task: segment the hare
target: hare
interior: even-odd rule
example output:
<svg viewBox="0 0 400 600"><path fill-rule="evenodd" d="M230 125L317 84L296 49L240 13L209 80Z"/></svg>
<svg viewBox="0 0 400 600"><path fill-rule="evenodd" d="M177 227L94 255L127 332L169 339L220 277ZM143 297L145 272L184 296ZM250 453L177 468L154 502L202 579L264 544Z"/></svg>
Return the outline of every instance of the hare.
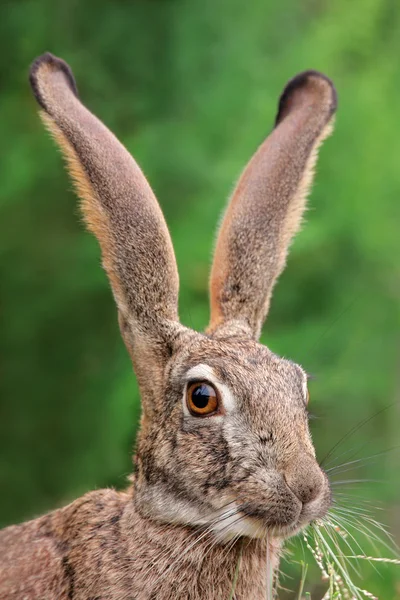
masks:
<svg viewBox="0 0 400 600"><path fill-rule="evenodd" d="M318 464L308 428L307 409L307 375L299 365L279 357L257 341L268 310L274 284L284 267L289 244L300 225L320 143L331 132L337 96L331 80L314 70L301 73L288 83L280 98L275 127L245 168L228 206L218 235L210 280L211 316L207 331L199 334L178 323L178 274L169 233L157 200L137 164L111 132L80 102L73 74L66 62L46 52L31 67L30 82L44 122L65 155L88 227L98 239L117 307L121 332L134 366L140 389L143 409L131 487L122 492L107 490L90 492L68 506L24 524L8 527L0 533L0 595L1 599L130 600L212 599L261 600L269 597L269 575L278 568L282 542L315 519L323 517L331 504L329 480Z"/></svg>

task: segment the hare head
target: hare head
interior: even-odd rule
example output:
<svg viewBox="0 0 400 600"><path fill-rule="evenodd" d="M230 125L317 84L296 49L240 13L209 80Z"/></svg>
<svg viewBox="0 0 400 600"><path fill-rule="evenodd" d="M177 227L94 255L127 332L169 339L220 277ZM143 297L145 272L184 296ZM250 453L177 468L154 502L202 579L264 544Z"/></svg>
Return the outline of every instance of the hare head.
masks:
<svg viewBox="0 0 400 600"><path fill-rule="evenodd" d="M42 109L41 116L65 155L82 203L82 210L89 228L97 237L118 310L120 328L139 381L143 409L134 476L135 506L144 515L167 524L206 525L223 541L237 535L253 537L287 537L312 520L325 515L331 501L328 479L317 463L307 421L307 375L299 365L279 357L257 341L267 314L273 287L285 265L287 251L292 238L300 226L319 146L330 131L336 106L336 93L330 80L316 71L307 71L290 80L280 99L275 127L247 165L232 196L220 228L210 280L211 318L206 333L197 333L180 324L178 317L178 274L170 237L157 200L137 164L111 132L79 101L74 77L66 63L48 53L36 60L31 69L31 85Z"/></svg>

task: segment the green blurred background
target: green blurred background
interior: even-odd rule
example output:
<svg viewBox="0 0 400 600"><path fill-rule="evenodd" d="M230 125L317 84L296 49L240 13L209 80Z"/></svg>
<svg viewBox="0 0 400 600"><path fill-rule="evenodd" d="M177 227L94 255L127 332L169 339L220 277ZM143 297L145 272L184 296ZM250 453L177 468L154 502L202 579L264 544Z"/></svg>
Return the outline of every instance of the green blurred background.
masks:
<svg viewBox="0 0 400 600"><path fill-rule="evenodd" d="M293 246L288 265L276 290L262 340L275 351L299 362L316 377L311 386L312 429L318 454L321 459L349 429L368 421L334 450L334 464L381 454L332 477L347 483L335 485L339 499L359 507L370 501L399 540L399 452L395 448L400 442L400 232L400 6L397 0L269 1L218 0L62 1L20 0L0 4L0 143L1 147L0 226L0 353L0 524L23 520L60 505L93 488L125 485L140 411L138 392L128 356L120 339L112 297L100 261L97 242L85 232L78 215L76 199L58 153L41 125L27 79L29 63L46 49L66 59L73 68L82 99L116 133L138 160L157 194L171 230L181 277L180 315L185 324L202 330L208 319L207 281L216 225L233 184L248 158L271 128L279 94L288 78L307 67L322 70L334 80L340 98L335 132L322 149L306 225ZM400 569L379 566L379 574L365 566L363 586L385 599L400 598ZM310 567L307 588L319 599L319 573ZM285 585L296 589L297 569L289 565L284 569L295 578ZM348 483L362 478L379 481Z"/></svg>

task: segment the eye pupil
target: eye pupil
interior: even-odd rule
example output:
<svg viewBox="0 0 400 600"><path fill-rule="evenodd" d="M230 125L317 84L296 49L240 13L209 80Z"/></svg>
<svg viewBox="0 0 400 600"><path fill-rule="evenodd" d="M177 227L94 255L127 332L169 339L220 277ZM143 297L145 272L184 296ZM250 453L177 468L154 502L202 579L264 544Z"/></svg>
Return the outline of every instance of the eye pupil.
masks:
<svg viewBox="0 0 400 600"><path fill-rule="evenodd" d="M204 409L208 404L210 400L210 396L211 396L209 387L203 384L201 384L194 388L192 392L192 401L195 406L200 409Z"/></svg>

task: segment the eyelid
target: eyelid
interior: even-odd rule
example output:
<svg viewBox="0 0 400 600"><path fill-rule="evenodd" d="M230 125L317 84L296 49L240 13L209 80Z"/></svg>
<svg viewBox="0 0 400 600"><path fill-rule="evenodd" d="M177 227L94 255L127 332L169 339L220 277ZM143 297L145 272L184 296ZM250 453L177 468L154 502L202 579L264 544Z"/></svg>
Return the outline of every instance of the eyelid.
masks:
<svg viewBox="0 0 400 600"><path fill-rule="evenodd" d="M215 375L213 368L206 364L197 364L186 371L183 377L183 381L186 382L198 380L204 381L206 380L211 383L214 381Z"/></svg>
<svg viewBox="0 0 400 600"><path fill-rule="evenodd" d="M189 377L184 379L186 384L203 383L207 384L213 387L216 387L216 385L211 381L204 377Z"/></svg>

